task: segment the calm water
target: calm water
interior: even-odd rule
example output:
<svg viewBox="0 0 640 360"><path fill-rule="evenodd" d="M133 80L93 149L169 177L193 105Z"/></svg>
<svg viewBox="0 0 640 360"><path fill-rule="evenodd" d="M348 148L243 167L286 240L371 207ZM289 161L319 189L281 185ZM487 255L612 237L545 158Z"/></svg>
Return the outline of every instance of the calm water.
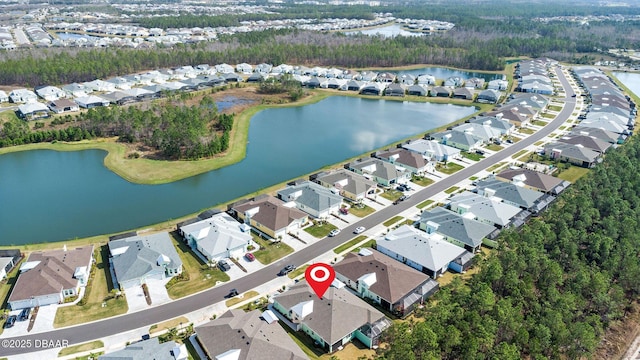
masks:
<svg viewBox="0 0 640 360"><path fill-rule="evenodd" d="M344 32L348 35L359 34L369 35L371 36L380 35L384 37L407 36L426 36L429 34L418 32L413 32L405 30L400 24L392 24L392 25L370 29Z"/></svg>
<svg viewBox="0 0 640 360"><path fill-rule="evenodd" d="M636 95L640 97L640 73L613 72L613 75L619 80Z"/></svg>
<svg viewBox="0 0 640 360"><path fill-rule="evenodd" d="M227 201L357 155L414 134L455 121L474 112L474 108L443 104L415 103L334 96L315 104L302 107L269 109L256 114L251 120L246 158L237 164L172 183L160 185L140 185L129 183L102 166L105 152L98 150L71 152L61 152L42 150L11 153L0 156L0 244L18 244L53 241L123 231L179 217Z"/></svg>

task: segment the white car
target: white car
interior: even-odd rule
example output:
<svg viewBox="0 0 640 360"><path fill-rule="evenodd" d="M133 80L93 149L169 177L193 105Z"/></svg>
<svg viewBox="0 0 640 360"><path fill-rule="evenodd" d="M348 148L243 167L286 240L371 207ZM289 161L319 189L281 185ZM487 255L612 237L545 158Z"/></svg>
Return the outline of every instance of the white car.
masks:
<svg viewBox="0 0 640 360"><path fill-rule="evenodd" d="M328 234L330 238L331 237L338 235L340 232L340 230L339 229L335 229L333 230Z"/></svg>
<svg viewBox="0 0 640 360"><path fill-rule="evenodd" d="M361 226L359 227L357 227L354 231L355 234L359 234L365 231L366 229L365 227Z"/></svg>

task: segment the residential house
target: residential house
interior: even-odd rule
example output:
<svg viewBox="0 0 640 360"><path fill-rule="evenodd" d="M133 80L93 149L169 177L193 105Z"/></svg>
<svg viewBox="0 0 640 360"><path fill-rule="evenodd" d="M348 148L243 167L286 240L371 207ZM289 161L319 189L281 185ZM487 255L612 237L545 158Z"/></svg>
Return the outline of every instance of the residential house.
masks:
<svg viewBox="0 0 640 360"><path fill-rule="evenodd" d="M554 195L558 195L566 189L570 184L570 182L545 174L531 170L516 167L512 167L501 172L494 177L498 180L511 182L519 186L535 190L541 191L548 194Z"/></svg>
<svg viewBox="0 0 640 360"><path fill-rule="evenodd" d="M247 78L246 82L251 82L256 83L264 81L267 78L268 74L266 73L258 72L254 72Z"/></svg>
<svg viewBox="0 0 640 360"><path fill-rule="evenodd" d="M402 145L402 148L420 154L428 160L433 159L440 162L444 162L450 159L460 158L460 150L450 146L444 145L434 140L418 139Z"/></svg>
<svg viewBox="0 0 640 360"><path fill-rule="evenodd" d="M503 135L501 129L497 129L487 124L472 122L464 123L454 127L453 131L461 131L472 135L482 139L483 143L488 143L492 141L497 140Z"/></svg>
<svg viewBox="0 0 640 360"><path fill-rule="evenodd" d="M114 91L116 90L116 86L114 83L108 82L103 81L103 80L98 79L90 82L85 82L83 85L88 89L92 91L101 92L107 92Z"/></svg>
<svg viewBox="0 0 640 360"><path fill-rule="evenodd" d="M137 99L133 96L123 91L115 91L99 95L98 96L108 101L113 104L118 105L123 105L128 103L135 102Z"/></svg>
<svg viewBox="0 0 640 360"><path fill-rule="evenodd" d="M71 97L74 98L86 96L91 90L86 88L84 85L76 83L72 83L74 84L70 84L62 86L61 89L66 93L67 97Z"/></svg>
<svg viewBox="0 0 640 360"><path fill-rule="evenodd" d="M457 76L453 76L448 78L444 81L444 86L447 87L455 88L464 86L464 81L461 77Z"/></svg>
<svg viewBox="0 0 640 360"><path fill-rule="evenodd" d="M65 247L59 250L39 251L31 253L28 259L21 265L19 274L16 282L12 289L7 301L9 307L13 310L62 303L65 299L80 295L80 289L87 285L93 259L93 244L69 250Z"/></svg>
<svg viewBox="0 0 640 360"><path fill-rule="evenodd" d="M245 63L241 63L236 65L236 71L237 73L246 74L251 74L253 71L253 67L249 64Z"/></svg>
<svg viewBox="0 0 640 360"><path fill-rule="evenodd" d="M54 113L59 114L66 112L70 112L79 111L79 105L75 102L71 100L65 99L61 99L50 102L47 107Z"/></svg>
<svg viewBox="0 0 640 360"><path fill-rule="evenodd" d="M400 84L395 83L391 83L385 88L384 92L384 96L395 96L404 97L405 95L405 91L404 87Z"/></svg>
<svg viewBox="0 0 640 360"><path fill-rule="evenodd" d="M303 181L289 186L277 192L278 198L287 203L293 202L296 208L305 212L315 218L327 218L332 214L337 214L342 204L342 197L335 192L319 184L308 181Z"/></svg>
<svg viewBox="0 0 640 360"><path fill-rule="evenodd" d="M11 102L16 103L28 103L37 102L37 96L33 91L26 89L16 89L12 91L11 91L9 95L9 98Z"/></svg>
<svg viewBox="0 0 640 360"><path fill-rule="evenodd" d="M295 331L301 331L307 335L322 348L330 353L335 352L355 338L369 348L379 345L381 333L392 324L382 313L354 295L344 287L340 288L330 287L319 299L304 279L292 286L286 292L272 296L273 302L272 306L276 315L288 326Z"/></svg>
<svg viewBox="0 0 640 360"><path fill-rule="evenodd" d="M222 73L222 77L224 80L224 81L228 83L233 82L242 82L243 78L239 75L231 72L229 73Z"/></svg>
<svg viewBox="0 0 640 360"><path fill-rule="evenodd" d="M528 93L533 93L547 95L552 95L554 91L553 86L545 83L534 80L529 81L521 82L518 86L517 90Z"/></svg>
<svg viewBox="0 0 640 360"><path fill-rule="evenodd" d="M579 127L584 127L600 129L622 135L629 135L630 133L628 126L617 121L606 117L602 117L594 119L584 120L579 123Z"/></svg>
<svg viewBox="0 0 640 360"><path fill-rule="evenodd" d="M564 161L578 166L587 167L592 167L602 160L602 154L596 151L587 148L579 144L577 145L559 142L545 144L544 149L545 153L550 159Z"/></svg>
<svg viewBox="0 0 640 360"><path fill-rule="evenodd" d="M233 66L223 63L224 64L219 64L215 65L215 69L217 73L224 74L229 74L234 73L234 69Z"/></svg>
<svg viewBox="0 0 640 360"><path fill-rule="evenodd" d="M435 163L427 160L422 155L403 148L398 148L390 150L377 152L374 156L377 158L403 168L412 173L412 174L423 175L426 173L435 171Z"/></svg>
<svg viewBox="0 0 640 360"><path fill-rule="evenodd" d="M459 272L465 271L471 266L473 255L463 248L446 241L441 235L434 233L428 234L422 231L407 225L403 225L376 240L376 249L382 253L432 277L434 279L443 274L449 269Z"/></svg>
<svg viewBox="0 0 640 360"><path fill-rule="evenodd" d="M485 84L485 79L481 78L473 77L465 81L465 86L466 88L473 89L483 89Z"/></svg>
<svg viewBox="0 0 640 360"><path fill-rule="evenodd" d="M7 250L0 250L0 282L7 277L7 275L20 260L23 257L19 249L9 249Z"/></svg>
<svg viewBox="0 0 640 360"><path fill-rule="evenodd" d="M506 91L508 87L508 81L506 80L497 79L493 80L490 80L488 84L487 89L494 90L502 91Z"/></svg>
<svg viewBox="0 0 640 360"><path fill-rule="evenodd" d="M373 83L369 83L362 87L361 91L360 89L360 94L365 95L370 95L381 96L384 91L386 87L386 83L372 82Z"/></svg>
<svg viewBox="0 0 640 360"><path fill-rule="evenodd" d="M512 124L517 127L522 127L529 123L532 117L531 115L526 113L522 113L518 107L509 107L505 108L501 108L495 111L487 113L488 116L495 116L508 121Z"/></svg>
<svg viewBox="0 0 640 360"><path fill-rule="evenodd" d="M74 99L77 104L82 108L88 109L101 106L109 106L110 102L107 100L103 98L93 95L89 95L87 96L79 97Z"/></svg>
<svg viewBox="0 0 640 360"><path fill-rule="evenodd" d="M407 93L408 95L419 96L427 96L428 92L428 89L426 85L418 84L414 85L412 85L407 88Z"/></svg>
<svg viewBox="0 0 640 360"><path fill-rule="evenodd" d="M535 190L524 187L514 183L497 180L493 176L489 176L489 178L482 180L476 182L476 192L480 195L493 198L499 198L505 203L528 210L534 214L538 214L548 206L555 198L554 196Z"/></svg>
<svg viewBox="0 0 640 360"><path fill-rule="evenodd" d="M458 88L454 89L453 94L453 98L468 100L472 100L474 95L472 91L468 88L464 87L460 88Z"/></svg>
<svg viewBox="0 0 640 360"><path fill-rule="evenodd" d="M438 133L432 135L433 138L441 142L442 144L457 148L458 149L469 152L481 147L483 143L488 141L488 139L485 139L471 132L459 130L453 129L455 130L448 130L444 132Z"/></svg>
<svg viewBox="0 0 640 360"><path fill-rule="evenodd" d="M0 103L7 102L9 101L9 97L5 91L0 90Z"/></svg>
<svg viewBox="0 0 640 360"><path fill-rule="evenodd" d="M37 95L46 101L51 102L67 96L66 92L61 89L57 87L51 86L42 86L34 88Z"/></svg>
<svg viewBox="0 0 640 360"><path fill-rule="evenodd" d="M354 80L349 80L345 85L346 90L349 91L356 91L360 92L365 85L365 83L360 81Z"/></svg>
<svg viewBox="0 0 640 360"><path fill-rule="evenodd" d="M125 91L121 92L129 96L133 99L140 101L142 100L151 99L157 97L157 93L153 91L143 88L133 88L128 90L123 90Z"/></svg>
<svg viewBox="0 0 640 360"><path fill-rule="evenodd" d="M403 183L409 180L411 173L403 169L400 169L391 163L382 161L383 160L372 158L362 160L350 163L348 165L348 169L364 176L372 179L382 186L388 187L398 183Z"/></svg>
<svg viewBox="0 0 640 360"><path fill-rule="evenodd" d="M411 74L403 74L397 77L399 83L407 86L414 85L416 81L416 77Z"/></svg>
<svg viewBox="0 0 640 360"><path fill-rule="evenodd" d="M108 245L109 253L109 262L113 277L113 283L119 285L120 289L124 289L145 284L148 279L160 280L178 275L182 272L182 262L167 232L162 232L150 235L135 235L109 241Z"/></svg>
<svg viewBox="0 0 640 360"><path fill-rule="evenodd" d="M394 83L396 79L396 75L392 73L388 72L384 72L378 74L375 80L378 82L387 83Z"/></svg>
<svg viewBox="0 0 640 360"><path fill-rule="evenodd" d="M175 73L178 74L182 75L185 79L192 79L198 76L200 72L189 65L185 66L183 66L176 69L175 68Z"/></svg>
<svg viewBox="0 0 640 360"><path fill-rule="evenodd" d="M427 275L397 261L373 249L364 248L358 253L348 253L343 260L333 266L337 279L353 290L358 296L372 301L388 311L399 317L404 317L408 315L439 289L439 284Z"/></svg>
<svg viewBox="0 0 640 360"><path fill-rule="evenodd" d="M179 227L178 231L182 236L185 242L195 251L200 254L207 262L216 263L220 260L226 258L241 258L248 250L248 246L252 244L252 238L250 233L250 229L244 226L226 213L218 213L209 218Z"/></svg>
<svg viewBox="0 0 640 360"><path fill-rule="evenodd" d="M433 75L427 74L419 74L416 80L417 84L426 85L435 85L436 81L436 79Z"/></svg>
<svg viewBox="0 0 640 360"><path fill-rule="evenodd" d="M448 88L440 86L434 86L430 91L430 95L433 97L449 97L451 96L451 92Z"/></svg>
<svg viewBox="0 0 640 360"><path fill-rule="evenodd" d="M145 360L149 359L158 360L187 360L189 357L185 343L179 345L173 340L162 343L160 343L158 337L154 337L147 340L140 341L129 344L122 350L112 352L102 355L97 358L99 360Z"/></svg>
<svg viewBox="0 0 640 360"><path fill-rule="evenodd" d="M500 99L502 95L498 90L491 89L487 89L480 92L476 98L476 102L481 103L489 103L493 104L497 103Z"/></svg>
<svg viewBox="0 0 640 360"><path fill-rule="evenodd" d="M619 134L602 129L597 128L576 126L576 127L572 129L569 135L576 135L591 136L612 144L619 144L623 143L626 136L623 137Z"/></svg>
<svg viewBox="0 0 640 360"><path fill-rule="evenodd" d="M49 115L49 108L45 104L38 102L29 102L31 103L26 103L19 105L16 111L17 116L26 120L31 120L39 118L48 117Z"/></svg>
<svg viewBox="0 0 640 360"><path fill-rule="evenodd" d="M304 87L305 86L309 88L319 88L322 82L323 81L316 76L315 76L313 77L312 77L304 83Z"/></svg>
<svg viewBox="0 0 640 360"><path fill-rule="evenodd" d="M500 229L511 226L515 222L517 216L523 212L520 208L503 202L499 199L480 195L467 191L451 196L448 203L450 210L462 215L470 213L474 216L466 215L481 222L495 226Z"/></svg>
<svg viewBox="0 0 640 360"><path fill-rule="evenodd" d="M270 73L273 67L273 65L265 63L263 63L256 65L254 68L254 72L265 74L265 75Z"/></svg>
<svg viewBox="0 0 640 360"><path fill-rule="evenodd" d="M308 360L309 358L278 323L272 311L268 310L261 314L258 310L248 312L238 309L231 309L215 319L199 326L195 327L196 338L198 343L209 359L230 360Z"/></svg>
<svg viewBox="0 0 640 360"><path fill-rule="evenodd" d="M510 135L514 127L508 120L504 119L500 116L479 116L481 117L476 117L469 120L469 123L476 124L481 124L484 126L488 126L497 131L502 135Z"/></svg>
<svg viewBox="0 0 640 360"><path fill-rule="evenodd" d="M483 243L488 246L494 247L498 244L488 238L496 229L494 226L474 220L472 216L466 216L453 212L441 207L436 207L430 210L422 211L419 223L419 228L429 234L435 233L441 235L443 239L463 248L470 252L474 253L478 251Z"/></svg>
<svg viewBox="0 0 640 360"><path fill-rule="evenodd" d="M583 135L568 135L561 138L557 140L559 142L577 145L581 145L586 148L590 149L603 154L612 146L612 144L599 139L595 137Z"/></svg>
<svg viewBox="0 0 640 360"><path fill-rule="evenodd" d="M258 232L274 239L278 239L283 237L288 233L301 229L308 221L308 215L294 207L287 207L282 201L271 196L262 196L231 208L233 214L240 220L250 225Z"/></svg>
<svg viewBox="0 0 640 360"><path fill-rule="evenodd" d="M345 169L341 169L336 171L325 173L321 173L316 175L313 180L328 188L333 188L337 189L340 195L349 200L356 202L364 200L368 193L376 190L377 183L368 179L361 175Z"/></svg>

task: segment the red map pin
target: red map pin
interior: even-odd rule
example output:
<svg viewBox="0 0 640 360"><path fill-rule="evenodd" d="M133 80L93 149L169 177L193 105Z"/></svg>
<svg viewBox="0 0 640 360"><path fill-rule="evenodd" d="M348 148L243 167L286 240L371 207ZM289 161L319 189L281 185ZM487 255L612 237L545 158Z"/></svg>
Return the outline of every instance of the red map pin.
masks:
<svg viewBox="0 0 640 360"><path fill-rule="evenodd" d="M305 278L318 297L321 298L330 286L335 278L335 271L330 265L322 263L316 263L308 267L305 272Z"/></svg>

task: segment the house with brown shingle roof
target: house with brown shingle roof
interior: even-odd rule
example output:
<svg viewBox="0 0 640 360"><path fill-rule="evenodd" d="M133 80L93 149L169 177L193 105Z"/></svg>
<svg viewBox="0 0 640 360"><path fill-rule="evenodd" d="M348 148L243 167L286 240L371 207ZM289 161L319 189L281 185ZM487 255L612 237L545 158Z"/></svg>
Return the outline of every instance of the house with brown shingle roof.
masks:
<svg viewBox="0 0 640 360"><path fill-rule="evenodd" d="M403 148L397 148L395 149L375 153L375 157L390 163L401 167L409 171L414 174L423 174L427 172L433 172L435 169L435 163L426 160L422 155Z"/></svg>
<svg viewBox="0 0 640 360"><path fill-rule="evenodd" d="M284 202L271 196L263 196L232 207L232 211L239 220L243 221L251 226L257 231L275 239L282 237L288 233L300 229L308 220L308 215L294 207L287 207Z"/></svg>
<svg viewBox="0 0 640 360"><path fill-rule="evenodd" d="M503 181L512 182L516 184L530 189L537 190L554 195L558 195L567 188L570 184L569 182L555 177L528 169L518 168L511 168L501 172L494 177L497 179Z"/></svg>
<svg viewBox="0 0 640 360"><path fill-rule="evenodd" d="M33 252L20 268L20 272L8 300L9 307L13 310L61 303L67 298L80 294L80 288L87 284L93 259L93 245L68 250L66 248L42 252Z"/></svg>
<svg viewBox="0 0 640 360"><path fill-rule="evenodd" d="M369 348L379 345L381 333L392 324L385 315L354 295L344 287L340 288L330 287L321 298L316 295L306 281L300 281L283 293L274 296L272 307L279 319L295 331L300 331L308 335L325 350L331 353L356 338Z"/></svg>
<svg viewBox="0 0 640 360"><path fill-rule="evenodd" d="M358 253L348 253L343 260L333 266L336 273L336 278L355 291L360 297L369 299L378 304L385 309L400 317L404 317L411 313L414 309L430 296L437 291L439 287L438 283L427 275L393 259L373 249L365 248Z"/></svg>
<svg viewBox="0 0 640 360"><path fill-rule="evenodd" d="M195 328L197 340L209 359L260 360L308 360L307 356L295 343L281 326L276 322L269 323L264 319L260 317L260 312L256 310L247 313L238 309L231 309L216 319Z"/></svg>

